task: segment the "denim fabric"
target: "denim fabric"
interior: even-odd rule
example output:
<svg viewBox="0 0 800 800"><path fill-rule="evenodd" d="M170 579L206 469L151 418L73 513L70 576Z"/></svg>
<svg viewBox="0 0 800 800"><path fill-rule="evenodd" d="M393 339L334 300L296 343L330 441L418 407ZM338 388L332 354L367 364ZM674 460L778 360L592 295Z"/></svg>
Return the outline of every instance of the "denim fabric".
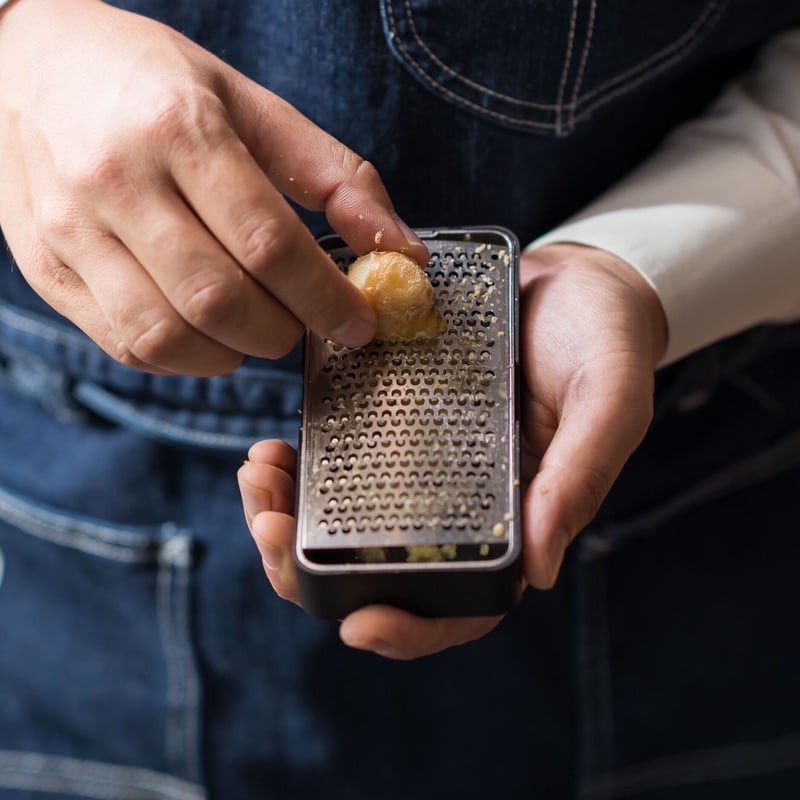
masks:
<svg viewBox="0 0 800 800"><path fill-rule="evenodd" d="M334 626L310 618L271 594L242 519L234 474L250 442L270 435L295 440L300 403L299 352L276 364L251 359L232 375L208 380L147 376L114 363L33 295L16 269L0 268L0 797L148 800L461 797L706 800L797 797L800 792L800 657L796 582L800 553L795 497L800 481L800 327L765 327L705 350L659 374L656 421L597 518L572 549L556 589L529 593L498 629L483 640L415 663L399 664L342 648ZM644 156L676 122L698 111L765 38L800 19L800 2L760 4L682 0L656 5L609 0L458 2L451 0L228 0L132 0L115 4L169 22L288 100L378 166L401 213L413 225L503 223L527 241L585 202ZM326 230L323 219L307 215L315 234Z"/></svg>

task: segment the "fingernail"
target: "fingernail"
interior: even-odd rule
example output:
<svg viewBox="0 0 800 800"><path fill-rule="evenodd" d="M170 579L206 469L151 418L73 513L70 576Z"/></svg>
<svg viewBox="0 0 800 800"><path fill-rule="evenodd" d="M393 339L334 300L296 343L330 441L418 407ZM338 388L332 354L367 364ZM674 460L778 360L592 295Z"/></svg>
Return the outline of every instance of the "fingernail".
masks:
<svg viewBox="0 0 800 800"><path fill-rule="evenodd" d="M352 348L362 347L371 341L375 332L375 326L368 322L358 319L350 319L334 331L331 338L337 343Z"/></svg>
<svg viewBox="0 0 800 800"><path fill-rule="evenodd" d="M395 651L391 644L379 639L359 640L357 639L353 641L345 641L345 644L354 649L373 653L383 657L390 658L394 657Z"/></svg>
<svg viewBox="0 0 800 800"><path fill-rule="evenodd" d="M264 566L270 571L280 571L283 560L283 554L281 550L272 546L262 545L259 548L261 553Z"/></svg>
<svg viewBox="0 0 800 800"><path fill-rule="evenodd" d="M264 511L271 511L273 507L273 500L271 491L264 489L257 489L241 480L240 486L243 507L247 518L251 520L260 513Z"/></svg>
<svg viewBox="0 0 800 800"><path fill-rule="evenodd" d="M410 247L421 247L427 249L422 241L414 232L400 217L395 214L393 218L399 230L408 243Z"/></svg>
<svg viewBox="0 0 800 800"><path fill-rule="evenodd" d="M385 658L396 658L396 651L394 647L388 643L381 641L377 641L372 643L368 649L375 654Z"/></svg>

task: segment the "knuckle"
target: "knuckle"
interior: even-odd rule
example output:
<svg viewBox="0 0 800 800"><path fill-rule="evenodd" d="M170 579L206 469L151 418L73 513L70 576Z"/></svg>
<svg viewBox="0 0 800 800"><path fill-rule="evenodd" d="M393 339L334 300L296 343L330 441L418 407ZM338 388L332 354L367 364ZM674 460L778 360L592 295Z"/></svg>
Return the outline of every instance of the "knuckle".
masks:
<svg viewBox="0 0 800 800"><path fill-rule="evenodd" d="M361 157L354 154L356 161L355 167L353 171L354 181L368 186L383 185L377 169L371 162Z"/></svg>
<svg viewBox="0 0 800 800"><path fill-rule="evenodd" d="M240 307L241 287L235 284L228 278L221 276L199 281L196 275L191 280L192 285L178 292L184 294L177 301L183 317L194 327L203 331L214 330L230 322L235 316Z"/></svg>
<svg viewBox="0 0 800 800"><path fill-rule="evenodd" d="M97 343L116 361L126 366L135 368L139 366L139 360L129 348L127 343L120 338L117 331L109 327L101 338L97 339Z"/></svg>
<svg viewBox="0 0 800 800"><path fill-rule="evenodd" d="M159 365L169 363L180 338L180 333L174 323L165 319L158 319L154 321L145 317L137 319L136 315L132 315L121 327L121 337L116 349L115 358L123 363L133 360L148 364Z"/></svg>
<svg viewBox="0 0 800 800"><path fill-rule="evenodd" d="M368 179L372 173L377 174L373 164L353 150L337 141L333 140L330 164L336 168L342 176L357 177Z"/></svg>
<svg viewBox="0 0 800 800"><path fill-rule="evenodd" d="M35 215L36 234L38 241L48 244L62 244L75 240L85 229L80 212L74 205L56 198L51 198L39 203Z"/></svg>
<svg viewBox="0 0 800 800"><path fill-rule="evenodd" d="M127 347L123 342L116 342L113 346L106 348L112 357L122 365L133 369L146 370L148 365L136 357Z"/></svg>
<svg viewBox="0 0 800 800"><path fill-rule="evenodd" d="M188 87L176 89L156 101L152 107L139 121L139 134L146 141L165 143L190 154L196 152L199 144L203 143L207 146L215 146L229 130L226 113L222 101L210 91L192 84Z"/></svg>
<svg viewBox="0 0 800 800"><path fill-rule="evenodd" d="M67 179L70 186L81 196L94 196L100 194L113 198L119 190L124 189L127 185L128 166L123 146L108 141L103 146L87 151L82 157L74 159L70 166Z"/></svg>
<svg viewBox="0 0 800 800"><path fill-rule="evenodd" d="M238 259L249 270L256 272L266 269L273 269L278 265L287 261L295 248L295 236L279 219L263 219L252 224L244 223L236 235L234 247Z"/></svg>
<svg viewBox="0 0 800 800"><path fill-rule="evenodd" d="M332 167L328 176L330 181L333 194L347 194L354 189L363 191L372 194L383 191L383 184L378 171L374 164L348 148L339 148L336 153L336 157L331 160Z"/></svg>
<svg viewBox="0 0 800 800"><path fill-rule="evenodd" d="M75 272L55 255L43 238L37 232L37 238L30 243L26 251L19 258L15 258L15 262L30 284L46 300L54 295L78 295L83 282Z"/></svg>

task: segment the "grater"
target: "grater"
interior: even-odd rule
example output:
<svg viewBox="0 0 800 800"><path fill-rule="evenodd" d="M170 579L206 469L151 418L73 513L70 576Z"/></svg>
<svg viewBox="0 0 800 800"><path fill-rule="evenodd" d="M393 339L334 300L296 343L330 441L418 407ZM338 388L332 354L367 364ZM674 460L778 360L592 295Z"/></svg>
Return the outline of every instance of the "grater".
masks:
<svg viewBox="0 0 800 800"><path fill-rule="evenodd" d="M467 616L500 614L518 600L520 571L518 418L516 397L517 351L518 241L503 227L416 230L431 254L426 269L435 293L435 306L446 322L446 329L433 339L404 342L373 341L361 349L348 349L309 332L306 338L304 390L298 472L295 556L301 600L307 611L319 617L340 619L361 606L377 603L394 605L424 616ZM339 237L329 236L318 241L345 273L356 256Z"/></svg>

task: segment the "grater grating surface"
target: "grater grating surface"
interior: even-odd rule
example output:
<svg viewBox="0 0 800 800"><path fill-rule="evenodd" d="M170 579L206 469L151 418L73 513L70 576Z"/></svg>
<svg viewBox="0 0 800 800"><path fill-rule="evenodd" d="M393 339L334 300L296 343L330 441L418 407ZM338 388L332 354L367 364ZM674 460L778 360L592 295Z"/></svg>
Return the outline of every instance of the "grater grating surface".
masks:
<svg viewBox="0 0 800 800"><path fill-rule="evenodd" d="M438 233L426 242L431 254L427 269L447 329L434 339L405 342L374 341L362 349L349 350L309 334L307 342L303 442L298 509L301 548L333 555L334 560L379 561L432 561L490 558L506 551L513 534L517 477L514 401L516 261L515 242L496 231L483 241L467 230ZM341 246L328 251L344 271L354 258L350 249Z"/></svg>

